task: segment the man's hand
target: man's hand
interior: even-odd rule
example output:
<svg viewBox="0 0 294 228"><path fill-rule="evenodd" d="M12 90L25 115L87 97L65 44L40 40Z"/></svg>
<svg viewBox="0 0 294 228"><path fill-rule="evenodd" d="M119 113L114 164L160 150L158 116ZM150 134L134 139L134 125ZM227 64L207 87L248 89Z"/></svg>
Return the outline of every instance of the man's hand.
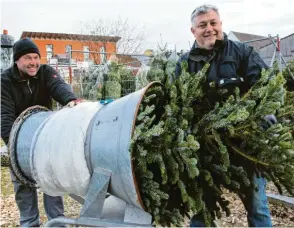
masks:
<svg viewBox="0 0 294 228"><path fill-rule="evenodd" d="M275 116L276 115L271 114L270 115L266 115L264 118L264 120L261 125L264 130L266 130L272 126L273 125L277 123L278 122Z"/></svg>
<svg viewBox="0 0 294 228"><path fill-rule="evenodd" d="M75 99L77 100L73 100L68 103L67 103L65 107L69 107L70 108L75 106L80 103L84 101L83 99Z"/></svg>

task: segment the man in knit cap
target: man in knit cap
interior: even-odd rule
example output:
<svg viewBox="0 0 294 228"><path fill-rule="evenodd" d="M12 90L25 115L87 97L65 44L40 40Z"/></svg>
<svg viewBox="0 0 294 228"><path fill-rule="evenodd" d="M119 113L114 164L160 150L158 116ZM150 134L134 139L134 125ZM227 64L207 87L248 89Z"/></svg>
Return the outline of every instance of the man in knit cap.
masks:
<svg viewBox="0 0 294 228"><path fill-rule="evenodd" d="M52 98L61 104L71 106L79 102L70 87L50 65L40 65L40 51L34 42L27 37L16 42L13 47L13 66L1 73L1 137L7 146L9 139L9 135L13 124L16 119L23 111L32 106L39 105L52 109ZM11 176L14 187L15 195L15 199L20 212L20 226L25 227L31 227L40 226L37 193L36 189L28 187L19 182L11 171ZM49 196L44 193L44 205L47 216L49 220L63 215L64 211L62 198Z"/></svg>

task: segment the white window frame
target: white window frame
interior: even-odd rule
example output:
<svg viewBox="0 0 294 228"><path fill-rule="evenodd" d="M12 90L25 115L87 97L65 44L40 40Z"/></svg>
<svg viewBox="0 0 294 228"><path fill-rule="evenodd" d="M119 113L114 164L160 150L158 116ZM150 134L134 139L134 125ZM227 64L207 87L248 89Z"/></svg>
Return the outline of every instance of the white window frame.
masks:
<svg viewBox="0 0 294 228"><path fill-rule="evenodd" d="M103 46L100 47L100 53L101 51L100 56L100 61L102 64L106 62L105 47Z"/></svg>
<svg viewBox="0 0 294 228"><path fill-rule="evenodd" d="M53 44L46 44L46 54L47 60L50 60L53 56Z"/></svg>
<svg viewBox="0 0 294 228"><path fill-rule="evenodd" d="M83 46L84 61L86 61L90 60L89 46Z"/></svg>
<svg viewBox="0 0 294 228"><path fill-rule="evenodd" d="M65 49L67 57L69 57L71 55L72 45L66 45L66 49L65 47L66 51Z"/></svg>

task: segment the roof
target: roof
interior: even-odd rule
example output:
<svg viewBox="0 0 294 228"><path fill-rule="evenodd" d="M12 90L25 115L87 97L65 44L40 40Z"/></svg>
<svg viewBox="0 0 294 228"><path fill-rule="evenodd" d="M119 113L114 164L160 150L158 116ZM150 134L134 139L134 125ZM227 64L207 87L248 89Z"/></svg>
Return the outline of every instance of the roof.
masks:
<svg viewBox="0 0 294 228"><path fill-rule="evenodd" d="M282 40L294 35L294 33L293 33L291 34L290 34L280 39Z"/></svg>
<svg viewBox="0 0 294 228"><path fill-rule="evenodd" d="M136 67L141 67L141 63L135 56L131 56L126 54L127 55L118 55L117 58L119 61L129 66Z"/></svg>
<svg viewBox="0 0 294 228"><path fill-rule="evenodd" d="M294 36L294 33L290 34L280 39L280 41L281 41L292 36ZM271 44L269 43L270 44L266 44L260 48L263 48Z"/></svg>
<svg viewBox="0 0 294 228"><path fill-rule="evenodd" d="M121 38L122 37L114 36L107 36L89 35L75 34L57 33L39 32L35 32L25 31L23 32L22 33L21 38L26 38L24 37L33 38L52 39L69 40L88 41L103 41L116 42L120 40Z"/></svg>
<svg viewBox="0 0 294 228"><path fill-rule="evenodd" d="M244 33L239 32L231 31L239 40L240 42L244 42L257 39L267 38L269 37L259 35ZM261 49L260 48L271 43L271 40L267 39L269 40L254 41L247 44L250 45L257 49Z"/></svg>

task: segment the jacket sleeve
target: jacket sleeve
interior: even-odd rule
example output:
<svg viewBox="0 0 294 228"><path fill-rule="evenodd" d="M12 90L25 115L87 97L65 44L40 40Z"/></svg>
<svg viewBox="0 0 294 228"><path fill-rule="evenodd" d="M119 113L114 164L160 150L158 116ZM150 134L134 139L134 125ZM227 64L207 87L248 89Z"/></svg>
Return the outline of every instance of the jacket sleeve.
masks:
<svg viewBox="0 0 294 228"><path fill-rule="evenodd" d="M53 99L60 103L60 104L65 105L69 102L77 99L71 88L61 77L51 66L46 65L45 68L44 72L44 76L45 84Z"/></svg>
<svg viewBox="0 0 294 228"><path fill-rule="evenodd" d="M15 112L15 104L11 94L10 82L8 82L1 80L1 137L4 141L6 145L8 144L10 132L14 122L17 118Z"/></svg>
<svg viewBox="0 0 294 228"><path fill-rule="evenodd" d="M253 47L245 45L244 58L244 66L243 64L244 70L244 79L249 89L257 80L259 80L261 76L261 72L263 68L266 69L268 69L269 68L265 62L262 59L259 54L255 51Z"/></svg>
<svg viewBox="0 0 294 228"><path fill-rule="evenodd" d="M175 73L176 78L178 78L181 74L181 60L182 62L181 57L177 62L176 64Z"/></svg>

